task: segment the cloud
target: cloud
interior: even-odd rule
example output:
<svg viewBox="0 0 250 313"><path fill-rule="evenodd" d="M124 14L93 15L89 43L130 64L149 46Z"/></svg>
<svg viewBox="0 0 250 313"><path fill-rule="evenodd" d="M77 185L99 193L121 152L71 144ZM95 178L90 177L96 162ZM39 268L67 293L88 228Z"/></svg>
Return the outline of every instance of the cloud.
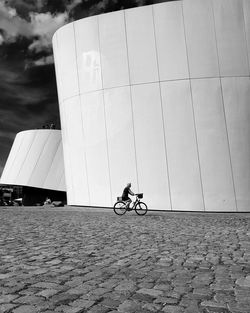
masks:
<svg viewBox="0 0 250 313"><path fill-rule="evenodd" d="M5 5L4 3L0 2L0 29L3 30L4 36L5 41L9 41L16 37L20 35L23 36L27 37L32 36L32 30L29 26L29 23L25 20L21 18L17 15L16 10L12 8Z"/></svg>
<svg viewBox="0 0 250 313"><path fill-rule="evenodd" d="M2 43L3 45L4 39L1 33L0 34L0 46Z"/></svg>
<svg viewBox="0 0 250 313"><path fill-rule="evenodd" d="M0 3L0 27L1 31L0 44L16 41L17 37L22 36L27 38L32 39L32 43L29 45L28 49L33 52L38 53L42 51L51 51L51 40L54 33L58 28L62 26L68 22L68 12L61 13L57 13L53 14L50 12L45 13L29 12L29 19L27 20L17 15L16 9L12 8L1 2Z"/></svg>
<svg viewBox="0 0 250 313"><path fill-rule="evenodd" d="M54 63L54 60L53 55L48 55L50 56L43 57L33 62L34 65L38 66L42 66L52 64Z"/></svg>
<svg viewBox="0 0 250 313"><path fill-rule="evenodd" d="M29 17L29 12L41 12L44 7L46 7L46 2L49 0L6 0L5 2L6 6L13 8L15 8L16 11L18 16L22 17L20 18L28 19Z"/></svg>
<svg viewBox="0 0 250 313"><path fill-rule="evenodd" d="M30 20L31 18L30 26L32 30L33 36L34 36L38 39L35 39L29 47L29 50L37 52L40 52L44 50L48 50L51 49L51 43L52 37L55 31L62 26L68 22L68 15L65 11L65 13L58 13L57 15L53 15L49 12L47 13L30 13Z"/></svg>

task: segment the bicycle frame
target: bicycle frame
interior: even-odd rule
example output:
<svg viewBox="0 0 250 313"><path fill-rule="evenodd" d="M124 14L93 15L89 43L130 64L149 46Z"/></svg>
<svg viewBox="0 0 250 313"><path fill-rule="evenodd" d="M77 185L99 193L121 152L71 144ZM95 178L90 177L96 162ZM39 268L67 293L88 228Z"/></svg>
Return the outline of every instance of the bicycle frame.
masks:
<svg viewBox="0 0 250 313"><path fill-rule="evenodd" d="M140 203L140 200L136 194L136 199L134 203L133 204L132 208L129 207L129 204L132 202L128 202L126 205L126 210L134 210L137 204Z"/></svg>

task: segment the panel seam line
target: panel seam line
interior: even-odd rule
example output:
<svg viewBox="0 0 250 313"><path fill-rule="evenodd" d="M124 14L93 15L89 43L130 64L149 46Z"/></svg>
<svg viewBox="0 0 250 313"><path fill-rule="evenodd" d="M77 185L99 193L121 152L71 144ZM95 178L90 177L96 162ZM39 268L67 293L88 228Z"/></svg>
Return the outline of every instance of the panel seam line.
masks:
<svg viewBox="0 0 250 313"><path fill-rule="evenodd" d="M235 206L237 213L238 211L238 207L237 202L235 185L234 178L234 173L232 164L232 160L231 153L229 137L227 123L225 108L225 102L223 92L222 83L221 70L219 57L219 53L217 36L215 19L214 8L213 2L211 3L212 9L212 14L214 26L214 30L216 46L217 54L218 65L219 77L220 86L221 94L222 106L225 124L226 137L229 155L229 159L231 172L232 181L234 196Z"/></svg>
<svg viewBox="0 0 250 313"><path fill-rule="evenodd" d="M78 87L79 93L78 98L79 96L80 111L81 125L83 136L83 142L85 139L85 135L83 123L82 108L82 103L80 89L80 82L78 64L78 60L77 51L76 40L75 23L73 23L74 38L75 50L76 65L77 71ZM89 203L90 205L90 195L89 184L89 180L87 166L87 162L86 151L83 146L83 150L84 158L85 158L84 163L85 167L87 184L87 188Z"/></svg>
<svg viewBox="0 0 250 313"><path fill-rule="evenodd" d="M102 61L101 45L100 38L100 29L99 20L99 16L97 16L98 32L98 39L100 55L100 62L101 76L102 90L101 88L103 102L104 118L105 133L106 141L106 146L107 152L106 150L108 166L108 171L110 190L110 202L112 206L112 196L113 196L111 180L111 171L110 166L109 151L108 136L106 118L106 109L105 105L104 88L103 76Z"/></svg>
<svg viewBox="0 0 250 313"><path fill-rule="evenodd" d="M173 210L172 197L171 192L170 177L168 159L168 153L166 137L166 126L164 121L163 102L161 85L160 78L159 62L158 57L158 53L156 36L155 23L155 15L154 8L153 6L151 7L152 11L153 27L155 46L155 48L157 67L158 77L159 83L158 81L160 97L161 107L161 113L163 132L163 136L165 152L165 158L167 173L168 188L169 194L169 198L171 212Z"/></svg>
<svg viewBox="0 0 250 313"><path fill-rule="evenodd" d="M131 80L130 69L129 52L128 47L127 30L125 12L125 10L123 10L124 29L125 33L126 48L127 56L128 75L129 81L129 87L130 101L130 105L132 121L133 138L134 144L135 165L137 182L137 187L139 193L140 191L140 187L138 171L138 162L137 157L136 140L135 132L134 119L134 112L132 94L132 89Z"/></svg>
<svg viewBox="0 0 250 313"><path fill-rule="evenodd" d="M195 114L194 105L194 101L192 89L190 74L189 54L188 50L187 39L185 24L184 12L183 5L183 1L181 4L182 11L181 9L182 14L183 24L184 37L186 50L187 63L189 79L189 84L191 100L192 113L194 126L194 133L195 137L196 147L197 156L199 173L200 179L202 200L203 200L204 211L206 211L206 206L205 202L204 189L202 178L201 168L201 164L199 148L198 139L197 128Z"/></svg>

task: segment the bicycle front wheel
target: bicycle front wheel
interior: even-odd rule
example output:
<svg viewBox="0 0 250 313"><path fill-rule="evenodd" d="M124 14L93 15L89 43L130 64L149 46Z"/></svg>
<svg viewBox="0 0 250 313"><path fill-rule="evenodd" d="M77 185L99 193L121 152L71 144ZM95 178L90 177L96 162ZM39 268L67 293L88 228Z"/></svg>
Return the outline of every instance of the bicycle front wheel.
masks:
<svg viewBox="0 0 250 313"><path fill-rule="evenodd" d="M135 210L138 215L145 215L147 213L148 209L147 205L143 202L140 202L136 204Z"/></svg>
<svg viewBox="0 0 250 313"><path fill-rule="evenodd" d="M119 201L115 203L114 208L114 212L118 215L122 215L126 213L126 204L124 202L120 201Z"/></svg>

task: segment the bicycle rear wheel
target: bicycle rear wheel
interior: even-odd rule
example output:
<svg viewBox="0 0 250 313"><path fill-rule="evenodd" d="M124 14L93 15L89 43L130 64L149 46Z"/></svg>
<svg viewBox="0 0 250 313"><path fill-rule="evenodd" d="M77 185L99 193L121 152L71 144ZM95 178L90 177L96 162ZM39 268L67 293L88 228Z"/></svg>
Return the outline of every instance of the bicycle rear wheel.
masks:
<svg viewBox="0 0 250 313"><path fill-rule="evenodd" d="M114 212L118 215L122 215L126 213L126 204L124 202L120 201L119 201L115 203L114 208Z"/></svg>
<svg viewBox="0 0 250 313"><path fill-rule="evenodd" d="M140 202L136 204L135 210L138 215L145 215L147 213L148 209L147 205L143 202Z"/></svg>

